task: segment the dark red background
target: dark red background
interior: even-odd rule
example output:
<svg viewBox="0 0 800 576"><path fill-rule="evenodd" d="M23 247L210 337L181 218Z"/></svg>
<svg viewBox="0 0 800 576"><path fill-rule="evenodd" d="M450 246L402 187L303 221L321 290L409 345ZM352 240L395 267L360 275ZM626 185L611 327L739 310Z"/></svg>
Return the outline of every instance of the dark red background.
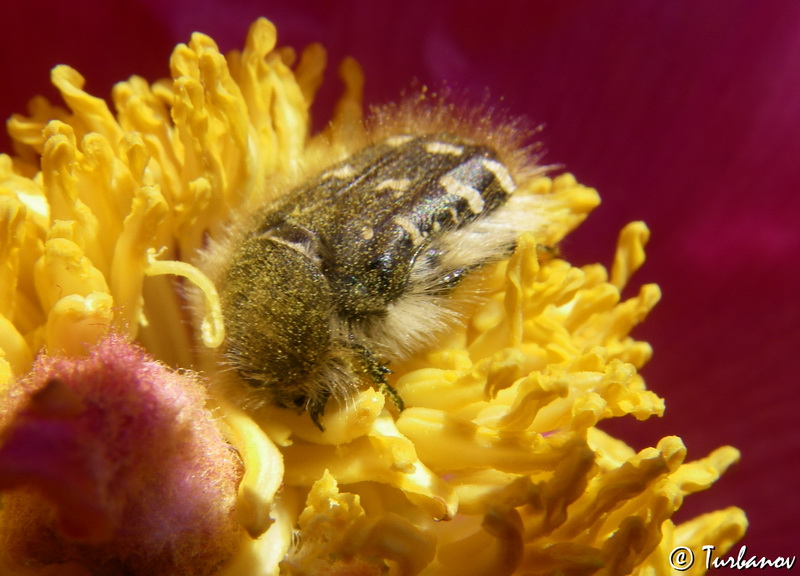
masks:
<svg viewBox="0 0 800 576"><path fill-rule="evenodd" d="M281 44L302 47L317 40L328 48L331 66L322 109L329 108L338 88L333 65L352 54L366 70L368 102L391 101L415 79L435 87L443 81L481 97L486 89L513 113L547 125L542 135L549 162L563 164L584 183L598 188L605 202L562 248L573 263L610 262L618 230L630 220L646 220L652 231L648 262L634 281L660 283L665 297L636 336L652 343L656 356L643 371L650 387L668 400L666 417L646 423L615 422L612 427L639 449L670 433L682 436L694 459L725 443L740 447L744 459L709 492L689 498L681 517L735 504L747 510L752 525L744 541L749 553L767 557L800 555L800 498L795 484L800 450L797 371L800 345L800 5L792 0L570 1L479 0L323 1L303 0L214 2L137 0L122 2L95 0L32 2L13 0L4 4L0 54L0 117L25 109L27 99L36 93L56 94L49 86L49 68L67 62L85 75L89 92L107 97L113 83L135 73L151 79L167 76L170 49L198 29L215 38L224 51L240 47L250 22L262 14L277 23ZM8 138L2 139L0 148L9 151Z"/></svg>

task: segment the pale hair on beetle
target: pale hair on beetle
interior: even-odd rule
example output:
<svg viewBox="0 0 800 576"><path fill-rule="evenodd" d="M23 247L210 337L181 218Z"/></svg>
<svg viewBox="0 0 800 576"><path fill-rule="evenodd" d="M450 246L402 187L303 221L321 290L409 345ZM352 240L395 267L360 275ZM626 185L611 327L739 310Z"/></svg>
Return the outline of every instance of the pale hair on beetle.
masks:
<svg viewBox="0 0 800 576"><path fill-rule="evenodd" d="M542 230L541 198L518 190L542 172L532 147L524 145L532 133L519 121L497 121L492 111L481 107L463 115L436 98L421 96L375 110L366 124L368 139L332 164L321 168L255 208L235 218L224 239L212 241L203 257L204 268L218 287L227 337L218 353L228 379L240 389L241 402L251 406L266 403L308 413L318 428L328 399L346 403L361 386L372 385L383 391L400 411L403 401L387 381L388 363L402 360L428 346L460 317L459 310L466 296L455 296L456 289L474 270L510 255L521 232Z"/></svg>

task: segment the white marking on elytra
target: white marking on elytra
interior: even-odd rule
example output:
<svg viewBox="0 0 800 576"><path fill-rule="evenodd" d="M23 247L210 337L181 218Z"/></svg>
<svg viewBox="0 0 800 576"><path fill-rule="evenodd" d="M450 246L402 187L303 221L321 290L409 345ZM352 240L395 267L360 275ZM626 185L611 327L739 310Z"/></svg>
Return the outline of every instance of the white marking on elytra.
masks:
<svg viewBox="0 0 800 576"><path fill-rule="evenodd" d="M374 236L374 229L370 226L366 226L366 225L362 227L361 232L361 237L365 240L371 240Z"/></svg>
<svg viewBox="0 0 800 576"><path fill-rule="evenodd" d="M516 190L516 185L506 167L500 162L493 160L484 158L481 161L484 167L493 174L505 192L510 195Z"/></svg>
<svg viewBox="0 0 800 576"><path fill-rule="evenodd" d="M398 136L393 136L386 139L385 142L388 146L397 147L401 146L405 144L415 137L408 135L396 135Z"/></svg>
<svg viewBox="0 0 800 576"><path fill-rule="evenodd" d="M456 223L460 222L460 218L456 209L451 206L449 210L450 217L452 222Z"/></svg>
<svg viewBox="0 0 800 576"><path fill-rule="evenodd" d="M444 175L439 180L439 184L445 189L447 193L463 198L467 203L471 211L476 215L480 214L483 210L484 206L484 202L480 191L461 182L449 175Z"/></svg>
<svg viewBox="0 0 800 576"><path fill-rule="evenodd" d="M404 230L409 236L412 242L412 246L416 246L422 244L425 238L415 224L407 218L402 216L396 216L393 221Z"/></svg>
<svg viewBox="0 0 800 576"><path fill-rule="evenodd" d="M383 181L378 185L374 188L377 191L388 189L398 191L406 191L411 184L411 180L407 179L391 179L391 178Z"/></svg>
<svg viewBox="0 0 800 576"><path fill-rule="evenodd" d="M348 180L355 176L357 172L355 168L348 164L344 164L322 174L322 178L327 178L331 177L342 180Z"/></svg>
<svg viewBox="0 0 800 576"><path fill-rule="evenodd" d="M456 156L460 156L464 151L463 147L443 142L435 141L425 143L424 148L429 154L447 154Z"/></svg>

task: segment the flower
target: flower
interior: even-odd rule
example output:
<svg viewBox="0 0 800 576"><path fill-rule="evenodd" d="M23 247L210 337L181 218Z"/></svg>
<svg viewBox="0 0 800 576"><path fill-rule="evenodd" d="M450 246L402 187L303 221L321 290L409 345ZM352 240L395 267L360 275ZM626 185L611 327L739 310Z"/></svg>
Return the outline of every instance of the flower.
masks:
<svg viewBox="0 0 800 576"><path fill-rule="evenodd" d="M464 324L433 349L394 368L393 384L409 406L397 418L383 408L383 395L368 388L324 417L325 433L315 428L308 418L268 406L245 414L219 395L210 400L224 427L244 463L235 510L244 537L220 573L377 573L389 566L398 573L667 573L669 551L679 545L728 547L742 535L746 520L735 507L676 525L670 520L686 495L708 487L739 455L733 448L721 448L702 460L686 463L683 442L672 436L638 453L596 426L607 419L630 414L641 420L663 412L663 401L645 388L637 370L650 358L650 347L628 335L658 301L659 289L648 284L626 301L620 295L642 261L648 230L638 222L623 228L610 275L601 265L576 267L540 247L556 245L597 203L597 194L567 175L526 181L523 193L541 195L550 225L540 237L522 236L512 258L482 272L484 296ZM184 368L199 366L213 378L207 356L194 356L193 340L212 349L223 335L214 286L198 268L204 235L219 236L229 216L243 203L269 195L267 183L292 175L319 156L336 155L363 140L360 72L353 60L343 62L345 89L328 128L311 136L308 112L321 81L324 53L314 45L299 55L275 48L275 29L261 19L252 26L243 50L223 57L211 39L198 33L171 56L172 82L147 83L135 77L114 87L116 114L82 90L83 80L72 68L56 67L52 76L70 110L37 100L29 117L15 117L9 125L18 155L1 159L0 182L14 194L3 195L6 307L2 338L6 386L13 391L39 349L74 364L112 331L140 343L161 361ZM204 296L205 319L194 337L184 329L184 300L166 275L178 275ZM9 428L28 417L23 408Z"/></svg>

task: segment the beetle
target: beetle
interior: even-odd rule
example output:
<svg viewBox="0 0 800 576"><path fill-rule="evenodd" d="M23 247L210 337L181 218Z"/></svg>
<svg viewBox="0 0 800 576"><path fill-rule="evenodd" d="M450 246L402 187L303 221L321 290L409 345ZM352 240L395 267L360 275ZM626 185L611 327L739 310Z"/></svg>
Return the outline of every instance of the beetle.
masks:
<svg viewBox="0 0 800 576"><path fill-rule="evenodd" d="M368 146L308 180L256 212L230 249L218 284L227 334L223 350L225 361L253 391L275 406L307 411L318 428L327 401L332 397L343 402L365 381L376 386L402 410L403 400L386 381L387 363L416 353L459 317L453 291L472 270L510 254L521 231L540 226L532 195L514 195L518 185L494 147L450 132L393 135Z"/></svg>

